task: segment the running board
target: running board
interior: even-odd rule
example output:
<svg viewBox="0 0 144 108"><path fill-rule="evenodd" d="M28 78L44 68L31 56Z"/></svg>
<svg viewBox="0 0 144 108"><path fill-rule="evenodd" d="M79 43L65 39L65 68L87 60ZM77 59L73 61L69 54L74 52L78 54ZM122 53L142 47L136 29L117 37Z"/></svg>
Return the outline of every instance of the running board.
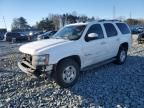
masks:
<svg viewBox="0 0 144 108"><path fill-rule="evenodd" d="M86 67L81 70L81 71L85 71L96 68L101 66L112 62L116 60L116 58L113 58L106 60L92 65Z"/></svg>

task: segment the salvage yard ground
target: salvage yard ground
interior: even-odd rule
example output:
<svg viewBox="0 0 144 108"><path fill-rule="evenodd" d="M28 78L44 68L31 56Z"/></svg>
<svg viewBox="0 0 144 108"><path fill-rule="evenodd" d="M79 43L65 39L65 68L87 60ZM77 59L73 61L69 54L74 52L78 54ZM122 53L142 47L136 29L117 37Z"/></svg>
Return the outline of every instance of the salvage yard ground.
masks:
<svg viewBox="0 0 144 108"><path fill-rule="evenodd" d="M60 88L53 80L48 77L43 76L42 78L36 79L29 76L20 71L17 66L17 62L21 59L21 55L18 50L18 47L23 44L16 43L18 44L11 44L4 42L0 42L0 107L5 108L9 107L10 108L29 108L33 107L38 108L42 108L51 107L55 108L62 107L82 107L105 108L144 108L144 44L138 45L136 40L138 36L134 35L133 38L133 45L132 49L128 53L128 57L126 63L122 65L116 65L112 63L87 71L81 73L80 77L77 83L73 87L66 89Z"/></svg>

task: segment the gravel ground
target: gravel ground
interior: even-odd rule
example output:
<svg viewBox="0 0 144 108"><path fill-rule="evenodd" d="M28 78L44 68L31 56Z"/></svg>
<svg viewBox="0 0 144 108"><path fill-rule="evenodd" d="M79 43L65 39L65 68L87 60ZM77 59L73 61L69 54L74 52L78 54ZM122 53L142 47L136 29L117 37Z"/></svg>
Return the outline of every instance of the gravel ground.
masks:
<svg viewBox="0 0 144 108"><path fill-rule="evenodd" d="M5 108L32 108L30 107L39 108L45 108L50 107L55 108L64 107L62 108L68 107L72 108L73 107L77 108L78 107L104 108L144 108L144 45L139 45L134 41L133 48L129 51L127 60L125 64L121 65L116 65L112 63L87 71L81 73L78 81L73 87L66 89L60 88L51 78L47 77L42 77L38 79L33 78L23 73L18 69L17 65L17 61L19 61L22 55L18 51L18 47L22 44L9 44L4 42L0 43L0 107Z"/></svg>

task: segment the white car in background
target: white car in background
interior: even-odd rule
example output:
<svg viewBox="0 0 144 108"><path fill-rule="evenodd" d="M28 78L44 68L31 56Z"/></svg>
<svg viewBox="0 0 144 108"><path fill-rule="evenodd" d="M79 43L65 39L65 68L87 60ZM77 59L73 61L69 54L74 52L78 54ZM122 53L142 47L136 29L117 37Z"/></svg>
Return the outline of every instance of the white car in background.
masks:
<svg viewBox="0 0 144 108"><path fill-rule="evenodd" d="M37 40L48 39L52 37L57 31L49 31L47 32L46 32L37 36Z"/></svg>

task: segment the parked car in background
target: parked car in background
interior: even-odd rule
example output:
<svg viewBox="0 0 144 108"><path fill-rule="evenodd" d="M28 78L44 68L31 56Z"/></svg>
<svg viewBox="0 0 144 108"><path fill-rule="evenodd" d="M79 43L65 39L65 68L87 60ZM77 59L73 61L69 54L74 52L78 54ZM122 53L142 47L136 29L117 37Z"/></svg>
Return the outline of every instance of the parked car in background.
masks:
<svg viewBox="0 0 144 108"><path fill-rule="evenodd" d="M138 30L137 29L133 29L131 30L132 34L138 34Z"/></svg>
<svg viewBox="0 0 144 108"><path fill-rule="evenodd" d="M132 34L138 34L143 32L144 31L144 27L137 27L132 29L131 30Z"/></svg>
<svg viewBox="0 0 144 108"><path fill-rule="evenodd" d="M0 40L3 40L4 38L4 34L2 33L0 33Z"/></svg>
<svg viewBox="0 0 144 108"><path fill-rule="evenodd" d="M141 44L144 42L144 32L143 32L139 34L138 37L138 43Z"/></svg>
<svg viewBox="0 0 144 108"><path fill-rule="evenodd" d="M26 35L22 33L12 32L7 32L4 37L4 40L10 42L13 40L11 39L15 39L15 41L27 41L28 40L28 36L26 36Z"/></svg>
<svg viewBox="0 0 144 108"><path fill-rule="evenodd" d="M48 39L56 33L58 31L50 31L46 32L43 34L37 36L37 40Z"/></svg>
<svg viewBox="0 0 144 108"><path fill-rule="evenodd" d="M30 32L28 35L28 39L30 39L32 41L37 41L37 37L45 32L39 31L38 32L32 33Z"/></svg>
<svg viewBox="0 0 144 108"><path fill-rule="evenodd" d="M0 29L0 40L3 40L4 38L4 36L7 31L7 29Z"/></svg>
<svg viewBox="0 0 144 108"><path fill-rule="evenodd" d="M144 30L144 28L142 27L138 27L137 29L138 33L142 33Z"/></svg>
<svg viewBox="0 0 144 108"><path fill-rule="evenodd" d="M38 32L37 32L33 35L40 35L46 32L40 31Z"/></svg>

